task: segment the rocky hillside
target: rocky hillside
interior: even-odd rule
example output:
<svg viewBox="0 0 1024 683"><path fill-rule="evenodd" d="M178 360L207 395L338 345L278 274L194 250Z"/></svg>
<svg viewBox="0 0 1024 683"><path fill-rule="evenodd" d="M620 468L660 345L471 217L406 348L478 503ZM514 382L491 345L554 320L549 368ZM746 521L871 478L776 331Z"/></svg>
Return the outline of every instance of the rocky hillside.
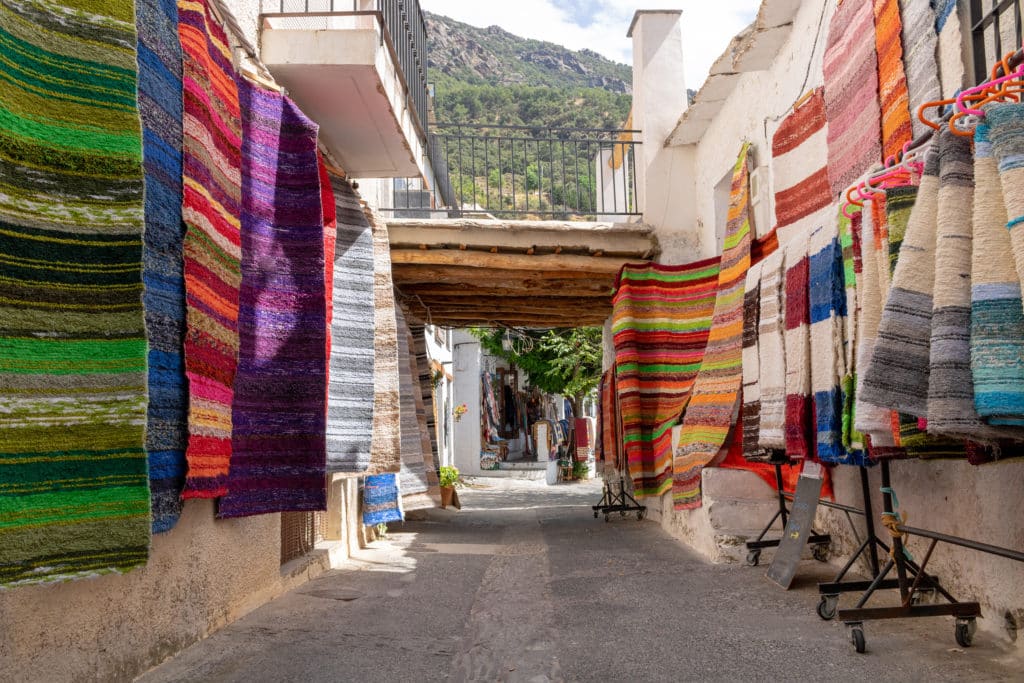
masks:
<svg viewBox="0 0 1024 683"><path fill-rule="evenodd" d="M519 85L561 88L599 88L613 93L628 94L631 89L632 67L611 61L590 50L573 51L555 44L518 37L496 26L478 28L443 16L426 13L429 38L429 65L431 81L441 84L449 80L471 85L514 86Z"/></svg>

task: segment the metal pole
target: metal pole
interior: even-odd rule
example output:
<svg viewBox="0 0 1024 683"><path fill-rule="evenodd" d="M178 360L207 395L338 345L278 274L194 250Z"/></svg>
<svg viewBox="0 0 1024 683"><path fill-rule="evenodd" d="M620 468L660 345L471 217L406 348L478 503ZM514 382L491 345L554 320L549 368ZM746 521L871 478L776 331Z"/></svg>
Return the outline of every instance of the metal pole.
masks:
<svg viewBox="0 0 1024 683"><path fill-rule="evenodd" d="M866 529L869 552L870 567L872 572L872 576L877 576L880 568L878 555L877 540L873 515L872 502L868 473L866 467L860 466L860 472Z"/></svg>

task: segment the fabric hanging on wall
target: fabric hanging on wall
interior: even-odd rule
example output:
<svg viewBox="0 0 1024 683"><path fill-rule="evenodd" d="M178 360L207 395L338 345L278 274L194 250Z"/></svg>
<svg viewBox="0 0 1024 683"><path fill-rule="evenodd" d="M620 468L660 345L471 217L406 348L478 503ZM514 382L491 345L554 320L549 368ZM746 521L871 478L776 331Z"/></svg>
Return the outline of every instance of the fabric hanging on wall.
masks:
<svg viewBox="0 0 1024 683"><path fill-rule="evenodd" d="M427 492L429 485L427 481L420 429L416 409L415 395L418 391L412 374L413 361L409 346L409 331L404 312L400 306L396 306L399 388L401 467L399 473L399 481L403 497Z"/></svg>
<svg viewBox="0 0 1024 683"><path fill-rule="evenodd" d="M758 339L758 330L760 319L760 299L761 295L760 282L763 264L759 263L751 266L747 273L744 298L744 320L742 344L743 399L741 411L743 455L747 460L756 461L765 460L770 457L770 453L759 446L761 401L760 388L760 365Z"/></svg>
<svg viewBox="0 0 1024 683"><path fill-rule="evenodd" d="M843 258L837 224L831 223L813 231L809 241L809 275L811 392L813 399L813 421L816 433L814 449L818 459L827 463L850 463L842 441L842 399L841 382L846 373L844 337L847 313Z"/></svg>
<svg viewBox="0 0 1024 683"><path fill-rule="evenodd" d="M1019 278L1024 282L1024 104L1003 104L996 106L991 106L986 109L986 118L990 128L989 136L994 156L998 164L999 175L1008 219L1006 226L1010 236L1013 256Z"/></svg>
<svg viewBox="0 0 1024 683"><path fill-rule="evenodd" d="M902 27L902 40L903 58L909 99L912 134L915 139L930 129L916 115L915 107L927 102L939 99L940 95L939 73L936 58L938 39L935 27L935 11L932 5L932 0L899 0L899 5Z"/></svg>
<svg viewBox="0 0 1024 683"><path fill-rule="evenodd" d="M187 227L184 244L184 265L187 311L187 328L184 351L189 390L189 441L186 455L188 466L184 498L215 498L225 495L232 444L232 422L231 409L238 352L238 305L240 281L241 119L237 85L226 34L211 13L205 0L179 0L179 35L183 52L184 115L183 124L183 216Z"/></svg>
<svg viewBox="0 0 1024 683"><path fill-rule="evenodd" d="M842 444L847 453L848 458L857 460L856 464L867 464L868 460L863 435L854 428L855 417L854 412L857 377L856 355L859 341L857 336L860 314L857 294L859 281L863 276L863 263L861 249L861 237L863 213L860 207L850 207L851 218L844 217L840 211L839 224L840 244L842 249L847 316L845 320L844 333L844 358L845 372L841 380L842 394Z"/></svg>
<svg viewBox="0 0 1024 683"><path fill-rule="evenodd" d="M785 448L787 457L801 459L813 456L814 430L812 411L810 353L809 270L808 247L809 233L794 237L785 247L785 270L783 289L784 310L785 378Z"/></svg>
<svg viewBox="0 0 1024 683"><path fill-rule="evenodd" d="M482 435L484 443L493 443L498 438L499 426L499 417L496 398L494 394L492 378L489 372L482 372L481 377L482 419Z"/></svg>
<svg viewBox="0 0 1024 683"><path fill-rule="evenodd" d="M323 218L317 146L318 125L306 117L288 97L241 80L237 83L242 114L242 271L238 324L240 344L232 407L233 422L232 451L227 493L219 502L217 514L221 519L277 512L325 510L326 418L326 310Z"/></svg>
<svg viewBox="0 0 1024 683"><path fill-rule="evenodd" d="M762 264L760 314L758 330L759 370L759 384L761 400L759 435L759 446L763 449L785 449L785 355L783 293L785 252L780 249L765 258Z"/></svg>
<svg viewBox="0 0 1024 683"><path fill-rule="evenodd" d="M134 3L123 0L111 0L78 12L50 3L4 2L0 6L0 261L3 265L0 280L0 585L42 583L128 570L146 563L150 538L150 495L144 437L146 422L146 336L142 303L144 204L142 133L136 101L137 61Z"/></svg>
<svg viewBox="0 0 1024 683"><path fill-rule="evenodd" d="M671 429L686 406L707 342L715 306L720 259L714 258L679 266L668 266L654 263L624 266L618 278L613 299L613 334L624 453L637 497L660 496L672 486L672 454Z"/></svg>
<svg viewBox="0 0 1024 683"><path fill-rule="evenodd" d="M902 24L898 0L872 0L875 19L875 38L878 64L879 94L881 113L882 148L885 158L899 154L905 144L913 139L910 117L908 86L904 65L904 54L902 42Z"/></svg>
<svg viewBox="0 0 1024 683"><path fill-rule="evenodd" d="M393 316L391 290L387 282L381 281L379 292L375 285L376 270L386 266L376 262L388 254L376 254L376 238L360 203L359 197L348 181L331 175L329 180L333 195L335 223L330 364L329 368L327 438L327 473L352 475L394 470L398 463L397 432L397 416L392 414L394 404L388 404L378 423L375 407L379 399L384 404L397 390L397 361L391 359L378 372L375 357L392 351L394 323L387 319ZM377 468L371 468L373 450L371 446L375 438L381 439L376 445L390 455L382 459ZM376 318L385 320L386 345L375 347ZM375 434L375 428L384 429L386 433Z"/></svg>
<svg viewBox="0 0 1024 683"><path fill-rule="evenodd" d="M438 471L439 465L434 445L431 440L432 423L428 428L427 413L427 407L424 401L424 392L419 377L420 365L416 351L416 339L418 335L424 350L424 361L426 357L425 342L423 338L423 328L422 324L410 325L409 341L411 370L413 381L413 394L420 437L423 462L428 489L428 494L431 498L432 503L440 500L439 475ZM430 388L429 379L429 364L427 364L427 392ZM431 414L433 410L433 402L431 397Z"/></svg>
<svg viewBox="0 0 1024 683"><path fill-rule="evenodd" d="M373 212L364 211L372 230L374 326L374 331L371 343L374 353L372 381L373 395L372 432L370 461L366 471L373 473L400 471L401 449L398 336L394 287L391 272L390 243L386 224ZM335 337L339 332L338 291L336 287L335 296ZM342 241L342 214L339 207L339 252ZM340 284L338 274L336 269L336 283Z"/></svg>
<svg viewBox="0 0 1024 683"><path fill-rule="evenodd" d="M955 135L945 126L939 133L942 158L935 268L936 276L931 334L930 366L927 409L928 432L992 442L1002 436L1013 436L984 424L975 410L973 383L970 364L971 266L973 227L972 204L984 204L992 193L990 188L976 189L970 140Z"/></svg>
<svg viewBox="0 0 1024 683"><path fill-rule="evenodd" d="M933 0L935 8L935 31L938 37L938 50L937 55L942 96L951 96L962 87L965 75L963 51L963 31L957 7L957 0ZM970 26L966 25L966 30L970 31Z"/></svg>
<svg viewBox="0 0 1024 683"><path fill-rule="evenodd" d="M362 522L364 526L374 526L378 524L404 521L404 514L401 493L397 474L387 473L367 476L363 488L363 503Z"/></svg>
<svg viewBox="0 0 1024 683"><path fill-rule="evenodd" d="M931 324L935 270L936 223L940 189L940 159L946 158L940 149L948 139L941 135L929 151L920 186L905 235L901 238L902 249L893 277L892 287L882 313L875 348L863 372L863 382L858 395L861 400L874 406L900 411L921 418L927 418L927 405Z"/></svg>
<svg viewBox="0 0 1024 683"><path fill-rule="evenodd" d="M857 178L873 164L881 161L881 119L878 92L879 88L872 2L841 2L831 19L824 58L824 93L826 116L828 123L828 178L833 199L840 196Z"/></svg>
<svg viewBox="0 0 1024 683"><path fill-rule="evenodd" d="M440 464L437 433L433 375L425 335L425 326L421 323L410 322L410 328L413 338L411 349L416 362L415 375L420 395L420 402L423 407L426 430L429 442L429 450L430 462L428 466L428 479L435 477Z"/></svg>
<svg viewBox="0 0 1024 683"><path fill-rule="evenodd" d="M707 344L682 421L680 440L674 454L673 498L676 509L691 509L701 506L701 470L719 454L737 417L743 380L742 362L745 282L750 263L751 232L748 154L750 144L744 144L733 170L726 232L720 266L715 306Z"/></svg>
<svg viewBox="0 0 1024 683"><path fill-rule="evenodd" d="M327 361L328 373L327 377L328 387L328 392L325 396L325 408L329 397L330 363L332 344L332 337L335 257L337 238L337 211L335 194L331 182L331 178L321 154L317 151L318 172L320 184L321 207L323 216L324 252L324 283L326 319L326 336L325 357Z"/></svg>
<svg viewBox="0 0 1024 683"><path fill-rule="evenodd" d="M145 174L145 221L143 256L144 305L148 345L148 401L146 435L154 534L167 531L175 525L181 513L181 492L185 481L186 465L188 392L182 350L185 334L185 294L183 274L182 169L182 57L178 31L178 10L173 0L137 0L135 24L138 30L138 105L143 128L143 151Z"/></svg>
<svg viewBox="0 0 1024 683"><path fill-rule="evenodd" d="M805 236L809 230L827 221L828 208L832 200L826 168L828 163L825 100L820 87L782 121L772 140L772 171L775 193L776 234L780 243L784 245L794 236Z"/></svg>
<svg viewBox="0 0 1024 683"><path fill-rule="evenodd" d="M1004 193L1006 186L997 181L999 170L990 137L990 124L982 121L975 130L975 159L976 191L974 209L974 238L972 246L971 346L971 366L974 383L974 404L980 417L992 425L1019 425L1024 414L1024 310L1021 299L1021 283L1017 272L1006 255L1012 252L1011 234L1006 227L1009 223Z"/></svg>

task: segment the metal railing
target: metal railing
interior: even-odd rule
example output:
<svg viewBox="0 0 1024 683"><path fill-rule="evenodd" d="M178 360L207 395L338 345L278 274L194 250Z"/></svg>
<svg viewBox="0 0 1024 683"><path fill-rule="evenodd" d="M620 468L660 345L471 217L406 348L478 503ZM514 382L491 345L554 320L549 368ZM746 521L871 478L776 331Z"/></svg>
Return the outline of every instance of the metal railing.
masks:
<svg viewBox="0 0 1024 683"><path fill-rule="evenodd" d="M437 204L447 206L452 214L482 213L500 217L534 216L541 218L632 216L640 213L636 196L636 155L638 130L574 129L522 126L476 125L438 123L430 135L431 156L439 182L435 192Z"/></svg>
<svg viewBox="0 0 1024 683"><path fill-rule="evenodd" d="M415 122L421 133L421 139L425 140L428 121L429 96L427 84L427 36L426 25L418 0L262 0L262 16L270 18L306 17L315 18L375 16L381 27L381 40L388 48L396 64L406 95L408 108L414 113Z"/></svg>
<svg viewBox="0 0 1024 683"><path fill-rule="evenodd" d="M989 78L989 68L1002 58L1005 52L1021 48L1024 37L1024 22L1022 22L1022 0L970 0L969 4L972 52L975 82L980 84ZM982 5L988 5L987 9Z"/></svg>

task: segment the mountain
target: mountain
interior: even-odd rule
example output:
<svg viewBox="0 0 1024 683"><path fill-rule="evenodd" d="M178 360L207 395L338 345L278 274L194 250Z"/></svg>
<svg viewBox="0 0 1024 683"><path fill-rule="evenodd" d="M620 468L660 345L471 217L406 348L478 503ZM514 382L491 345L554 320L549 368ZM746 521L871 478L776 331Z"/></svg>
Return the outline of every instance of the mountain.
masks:
<svg viewBox="0 0 1024 683"><path fill-rule="evenodd" d="M597 88L619 94L629 94L631 90L632 67L609 60L589 49L574 51L552 43L518 37L497 26L479 28L440 15L425 13L428 35L428 66L431 80L440 85L450 80L470 85L513 86L518 85L560 88Z"/></svg>

